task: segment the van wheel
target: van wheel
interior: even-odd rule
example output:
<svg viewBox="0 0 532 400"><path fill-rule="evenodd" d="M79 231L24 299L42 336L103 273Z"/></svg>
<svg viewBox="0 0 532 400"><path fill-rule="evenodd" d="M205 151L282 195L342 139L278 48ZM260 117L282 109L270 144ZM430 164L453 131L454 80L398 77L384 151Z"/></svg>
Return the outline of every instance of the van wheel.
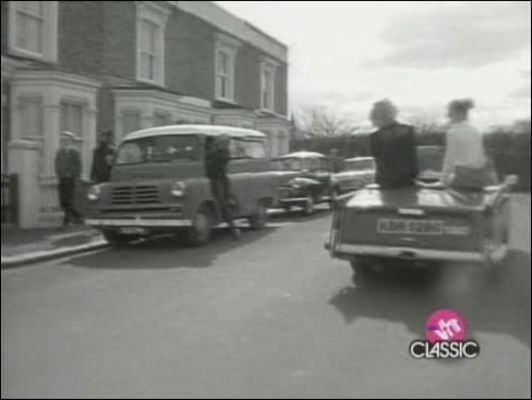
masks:
<svg viewBox="0 0 532 400"><path fill-rule="evenodd" d="M200 246L206 244L210 239L212 227L212 218L211 214L208 209L204 208L200 208L194 217L192 221L192 226L188 230L187 235L188 241L191 245L196 246Z"/></svg>
<svg viewBox="0 0 532 400"><path fill-rule="evenodd" d="M312 215L314 212L315 203L313 197L310 195L309 195L303 207L303 214L306 216Z"/></svg>
<svg viewBox="0 0 532 400"><path fill-rule="evenodd" d="M123 235L115 231L111 230L106 230L102 232L103 235L105 240L111 245L116 247L120 247L125 246L131 243L131 242L135 239L130 236Z"/></svg>
<svg viewBox="0 0 532 400"><path fill-rule="evenodd" d="M257 204L257 209L255 213L248 219L249 225L252 229L256 230L261 229L266 225L267 221L267 211L265 206L261 203Z"/></svg>

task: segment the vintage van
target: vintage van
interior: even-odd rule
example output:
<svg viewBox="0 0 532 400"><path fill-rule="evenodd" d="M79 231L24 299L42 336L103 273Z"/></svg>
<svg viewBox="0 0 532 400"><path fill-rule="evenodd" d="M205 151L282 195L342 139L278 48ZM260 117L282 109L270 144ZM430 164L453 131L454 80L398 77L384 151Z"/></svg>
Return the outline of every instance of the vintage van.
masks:
<svg viewBox="0 0 532 400"><path fill-rule="evenodd" d="M207 138L225 135L230 137L230 160L227 171L232 187L232 208L235 219L245 219L253 229L258 229L266 225L267 207L274 202L275 186L266 149L266 138L264 134L255 130L223 126L203 125L176 125L149 128L131 133L124 138L119 146L113 163L110 182L91 187L87 195L91 204L89 214L86 218L86 224L102 231L106 240L112 244L124 244L139 238L166 232L185 232L191 244L200 245L208 242L212 228L224 225L219 207L211 193L209 181L205 173L205 146Z"/></svg>

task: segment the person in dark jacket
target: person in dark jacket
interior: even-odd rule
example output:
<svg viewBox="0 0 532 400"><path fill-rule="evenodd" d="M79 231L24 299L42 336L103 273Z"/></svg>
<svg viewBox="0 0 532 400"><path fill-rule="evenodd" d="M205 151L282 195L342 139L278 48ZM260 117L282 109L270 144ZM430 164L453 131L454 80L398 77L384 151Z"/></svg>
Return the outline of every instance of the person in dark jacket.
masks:
<svg viewBox="0 0 532 400"><path fill-rule="evenodd" d="M383 100L374 104L370 117L373 125L379 129L370 135L370 143L372 155L375 159L376 163L376 173L375 180L383 189L392 188L408 187L415 185L415 180L418 174L417 152L414 127L396 122L397 112L397 108L388 100Z"/></svg>
<svg viewBox="0 0 532 400"><path fill-rule="evenodd" d="M220 136L218 137L207 137L206 142L205 168L207 176L210 182L211 191L214 198L217 202L223 217L231 229L231 233L235 239L239 239L240 235L240 230L235 226L232 213L230 201L231 197L231 189L230 182L227 175L227 165L230 159L229 144L229 136Z"/></svg>
<svg viewBox="0 0 532 400"><path fill-rule="evenodd" d="M61 209L64 211L63 226L65 226L72 222L82 222L81 214L75 209L74 202L74 196L77 181L80 179L82 165L81 164L81 158L78 150L74 148L74 134L67 132L62 132L61 136L60 149L57 151L55 159L55 171L58 178L58 192Z"/></svg>
<svg viewBox="0 0 532 400"><path fill-rule="evenodd" d="M111 167L115 151L111 144L112 142L112 131L105 131L100 134L98 146L94 149L93 153L91 173L91 181L97 184L99 183L108 182L110 178Z"/></svg>

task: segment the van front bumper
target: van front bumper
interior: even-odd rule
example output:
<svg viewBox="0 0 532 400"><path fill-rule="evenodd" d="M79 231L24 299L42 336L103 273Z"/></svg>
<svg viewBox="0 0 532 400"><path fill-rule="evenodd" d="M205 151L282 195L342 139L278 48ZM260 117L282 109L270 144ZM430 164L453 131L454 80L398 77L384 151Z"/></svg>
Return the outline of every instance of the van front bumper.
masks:
<svg viewBox="0 0 532 400"><path fill-rule="evenodd" d="M93 219L86 219L85 224L89 226L97 228L116 227L152 227L156 228L163 227L188 227L192 226L192 220L186 219L154 219L134 218L126 219L128 218L116 219Z"/></svg>

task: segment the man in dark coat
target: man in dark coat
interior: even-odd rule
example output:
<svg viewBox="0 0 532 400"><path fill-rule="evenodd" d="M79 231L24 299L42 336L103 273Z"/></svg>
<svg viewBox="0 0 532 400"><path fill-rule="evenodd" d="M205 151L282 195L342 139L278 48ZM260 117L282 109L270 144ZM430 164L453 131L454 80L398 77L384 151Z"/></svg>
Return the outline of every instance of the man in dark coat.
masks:
<svg viewBox="0 0 532 400"><path fill-rule="evenodd" d="M205 166L206 174L210 182L211 190L213 196L217 202L223 217L231 229L231 233L235 239L239 239L240 235L240 230L235 226L232 214L230 201L231 197L231 191L230 182L227 175L227 165L230 159L229 144L230 137L226 136L218 137L207 137L206 146Z"/></svg>
<svg viewBox="0 0 532 400"><path fill-rule="evenodd" d="M100 134L98 146L94 149L93 153L91 173L91 181L98 184L99 183L108 182L110 179L111 166L115 151L111 144L112 142L112 131L105 131Z"/></svg>
<svg viewBox="0 0 532 400"><path fill-rule="evenodd" d="M376 163L376 174L375 181L384 189L414 186L418 172L417 153L414 127L396 122L397 111L396 107L388 100L383 100L374 104L370 117L373 124L379 129L370 135L370 143L372 155L375 159Z"/></svg>
<svg viewBox="0 0 532 400"><path fill-rule="evenodd" d="M58 178L58 192L61 209L64 211L63 227L74 221L77 222L82 222L81 214L75 209L74 202L74 197L76 185L80 178L82 165L79 151L74 146L74 135L69 132L62 132L61 136L60 149L57 151L55 159L55 171Z"/></svg>

